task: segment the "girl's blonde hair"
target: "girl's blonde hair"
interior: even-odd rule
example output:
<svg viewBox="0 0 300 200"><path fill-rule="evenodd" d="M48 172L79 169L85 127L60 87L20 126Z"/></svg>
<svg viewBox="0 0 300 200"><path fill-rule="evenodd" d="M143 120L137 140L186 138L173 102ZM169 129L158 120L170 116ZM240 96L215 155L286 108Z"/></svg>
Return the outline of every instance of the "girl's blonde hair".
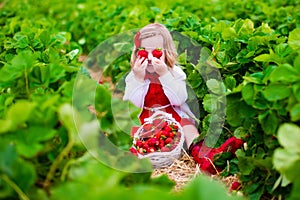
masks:
<svg viewBox="0 0 300 200"><path fill-rule="evenodd" d="M166 63L168 67L172 68L177 62L177 52L174 44L173 39L169 31L164 25L157 23L151 23L153 24L149 24L142 28L136 34L134 38L134 46L132 54L131 53L131 58L130 63L133 68L133 66L137 58L137 51L139 47L140 49L141 40L145 39L146 38L152 37L156 35L161 35L163 39L163 47L165 55L165 63Z"/></svg>

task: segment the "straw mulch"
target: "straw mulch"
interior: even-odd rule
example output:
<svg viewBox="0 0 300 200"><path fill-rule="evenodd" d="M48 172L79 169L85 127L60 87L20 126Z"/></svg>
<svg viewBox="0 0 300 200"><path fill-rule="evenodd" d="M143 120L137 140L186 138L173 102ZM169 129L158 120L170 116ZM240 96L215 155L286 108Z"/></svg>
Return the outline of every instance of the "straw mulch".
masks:
<svg viewBox="0 0 300 200"><path fill-rule="evenodd" d="M177 160L175 160L173 164L167 167L154 169L153 174L152 172L152 177L155 177L160 175L165 174L172 180L176 183L173 190L177 192L182 190L185 185L198 175L203 174L199 167L189 155L185 152L184 152L183 156ZM230 188L232 182L239 181L237 176L234 176L222 177L218 175L211 175L211 178L218 180L222 183L227 187Z"/></svg>

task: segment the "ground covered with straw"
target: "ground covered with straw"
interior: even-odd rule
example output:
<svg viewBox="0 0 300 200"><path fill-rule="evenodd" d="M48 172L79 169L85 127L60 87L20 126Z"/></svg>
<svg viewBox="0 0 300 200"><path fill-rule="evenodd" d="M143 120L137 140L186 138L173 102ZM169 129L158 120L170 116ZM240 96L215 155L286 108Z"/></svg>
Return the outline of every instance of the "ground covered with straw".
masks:
<svg viewBox="0 0 300 200"><path fill-rule="evenodd" d="M188 183L194 178L201 174L203 174L199 167L189 155L185 152L184 152L182 156L178 159L174 160L174 162L169 166L161 168L154 169L152 176L155 177L165 174L169 177L169 179L173 180L176 184L174 188L174 191L179 191ZM232 183L238 181L239 181L237 176L236 175L234 176L222 177L218 175L211 175L210 174L211 178L218 180L225 185L229 189Z"/></svg>

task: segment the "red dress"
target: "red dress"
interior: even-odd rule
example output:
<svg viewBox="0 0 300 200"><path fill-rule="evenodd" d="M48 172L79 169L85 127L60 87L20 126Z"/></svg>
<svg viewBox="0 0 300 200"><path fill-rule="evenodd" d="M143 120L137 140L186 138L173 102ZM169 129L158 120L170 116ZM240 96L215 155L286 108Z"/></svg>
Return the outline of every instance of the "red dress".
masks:
<svg viewBox="0 0 300 200"><path fill-rule="evenodd" d="M143 110L140 115L139 119L142 124L144 123L144 119L150 117L154 112L151 108L161 108L158 110L166 112L172 115L175 120L182 123L182 119L178 114L172 107L168 98L165 94L162 86L159 80L159 75L156 73L146 73L145 79L149 79L150 81L149 87L146 95L144 101L144 106Z"/></svg>

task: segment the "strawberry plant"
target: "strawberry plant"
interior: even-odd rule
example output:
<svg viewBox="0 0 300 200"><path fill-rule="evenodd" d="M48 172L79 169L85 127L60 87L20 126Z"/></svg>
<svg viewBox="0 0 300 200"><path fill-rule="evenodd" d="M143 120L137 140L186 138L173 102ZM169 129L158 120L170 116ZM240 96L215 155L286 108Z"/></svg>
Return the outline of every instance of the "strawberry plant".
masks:
<svg viewBox="0 0 300 200"><path fill-rule="evenodd" d="M244 148L236 152L236 159L222 154L215 164L227 167L220 175L238 175L241 185L233 184L231 189L237 189L250 199L272 198L285 199L298 199L299 182L297 136L300 118L299 51L299 4L298 0L269 1L239 0L217 1L188 1L178 0L170 2L136 1L95 2L90 0L67 1L45 0L41 2L31 0L23 1L10 0L0 2L0 190L0 199L77 199L84 196L90 199L133 199L142 195L144 199L153 199L153 193L167 199L243 199L235 196L229 196L220 185L201 176L190 183L182 192L170 193L174 183L164 176L154 179L150 177L151 165L147 162L142 162L134 156L124 156L132 144L129 134L131 126L138 124L134 120L140 111L132 105L124 105L120 99L114 97L110 83L99 84L90 78L85 68L92 70L99 65L106 76L110 76L116 92L120 94L124 86L123 77L130 69L129 61L132 48L133 31L151 22L164 23L172 33L179 53L178 61L187 74L190 107L199 114L196 119L201 137L207 137L209 144L216 147L233 135L246 141ZM87 152L87 145L95 147L102 146L98 153L101 163ZM78 131L95 134L100 137L78 137ZM125 152L117 152L113 149L103 150L103 146L112 144ZM125 172L134 169L141 171L140 165L146 171L135 175ZM161 149L173 142L165 137L164 142L159 142ZM92 53L92 58L83 63L80 57ZM88 112L92 101L95 111L95 116ZM109 38L120 33L121 42ZM101 41L105 44L105 48L96 48ZM155 146L158 142L150 139L149 144ZM115 169L106 167L113 162ZM144 127L147 132L153 127ZM94 127L94 123L99 123L99 127ZM110 141L105 143L104 136Z"/></svg>

